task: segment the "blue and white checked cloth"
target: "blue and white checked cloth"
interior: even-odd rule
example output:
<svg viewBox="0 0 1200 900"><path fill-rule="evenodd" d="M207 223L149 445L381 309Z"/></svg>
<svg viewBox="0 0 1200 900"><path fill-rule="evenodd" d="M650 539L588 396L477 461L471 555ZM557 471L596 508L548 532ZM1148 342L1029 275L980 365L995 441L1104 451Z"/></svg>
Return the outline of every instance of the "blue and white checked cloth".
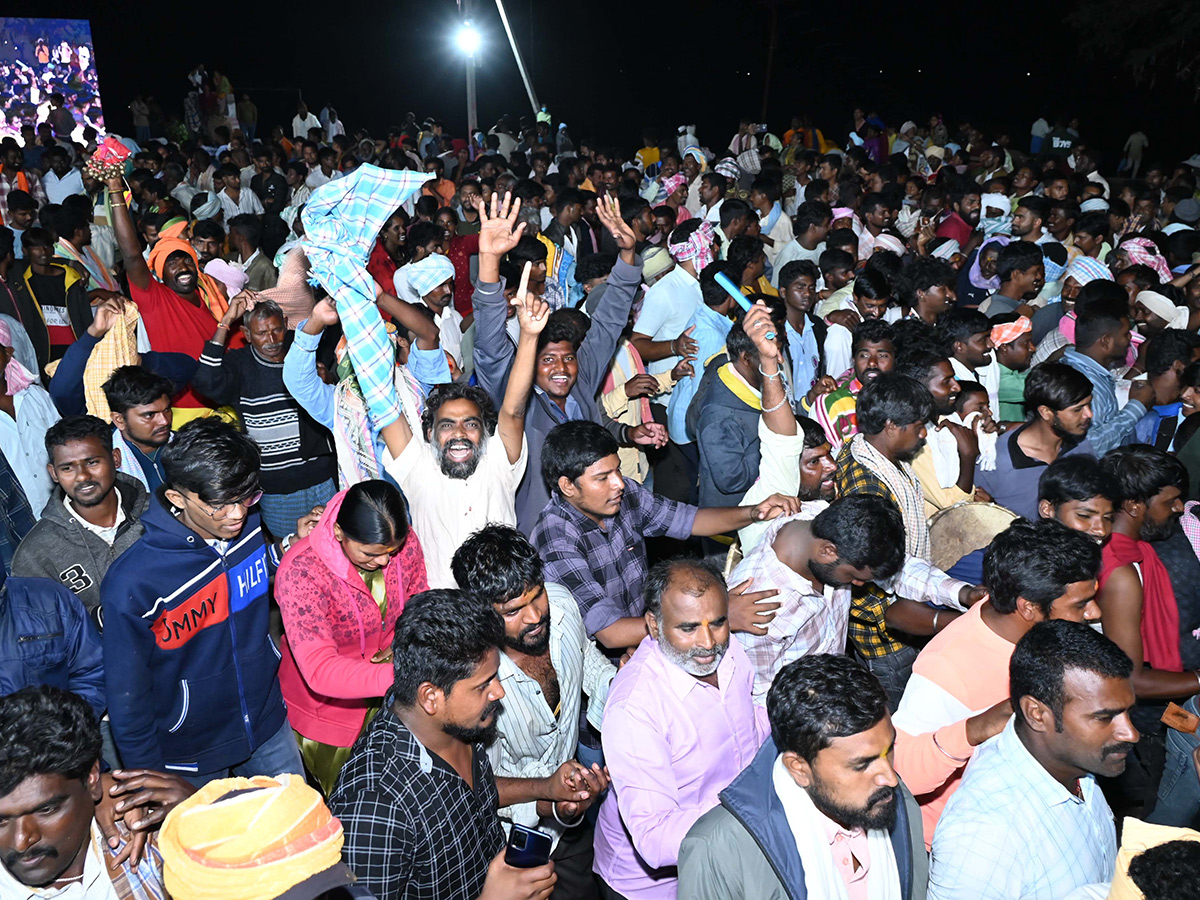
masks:
<svg viewBox="0 0 1200 900"><path fill-rule="evenodd" d="M435 252L419 261L411 263L404 267L404 272L416 295L423 298L444 282L454 278L455 272L454 267L447 257Z"/></svg>
<svg viewBox="0 0 1200 900"><path fill-rule="evenodd" d="M376 430L398 419L401 410L394 385L395 354L376 304L375 282L366 270L367 260L382 227L394 212L434 176L406 170L386 170L365 163L344 177L324 184L312 193L301 214L305 229L303 248L311 265L311 275L335 300L355 372Z"/></svg>

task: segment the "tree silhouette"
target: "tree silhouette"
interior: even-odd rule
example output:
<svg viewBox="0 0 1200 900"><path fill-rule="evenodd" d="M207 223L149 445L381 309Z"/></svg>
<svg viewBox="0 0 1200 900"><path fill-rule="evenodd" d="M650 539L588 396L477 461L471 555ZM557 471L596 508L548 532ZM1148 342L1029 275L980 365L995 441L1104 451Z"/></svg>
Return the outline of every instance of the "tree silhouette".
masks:
<svg viewBox="0 0 1200 900"><path fill-rule="evenodd" d="M1134 6L1120 0L1083 0L1067 18L1079 37L1078 51L1086 59L1109 63L1130 72L1135 82L1152 88L1160 78L1174 78L1189 85L1193 93L1193 100L1200 99L1200 2L1181 3L1176 0L1146 0Z"/></svg>

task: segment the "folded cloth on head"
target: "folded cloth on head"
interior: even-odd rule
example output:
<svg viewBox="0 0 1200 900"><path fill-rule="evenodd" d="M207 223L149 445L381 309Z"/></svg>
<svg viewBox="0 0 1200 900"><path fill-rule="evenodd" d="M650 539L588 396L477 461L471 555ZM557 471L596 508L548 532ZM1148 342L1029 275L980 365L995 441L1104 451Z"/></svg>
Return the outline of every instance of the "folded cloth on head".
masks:
<svg viewBox="0 0 1200 900"><path fill-rule="evenodd" d="M1063 278L1072 277L1078 285L1083 286L1094 280L1114 280L1111 270L1098 260L1087 256L1077 256L1068 266L1064 274Z"/></svg>
<svg viewBox="0 0 1200 900"><path fill-rule="evenodd" d="M410 286L418 296L423 298L445 281L453 279L454 275L454 267L447 257L434 253L417 262L411 263L404 267L404 272Z"/></svg>
<svg viewBox="0 0 1200 900"><path fill-rule="evenodd" d="M435 176L406 170L387 170L365 163L343 177L325 184L313 191L301 215L306 234L302 245L311 267L311 274L335 300L359 384L376 429L395 421L400 413L394 382L394 351L375 301L375 282L364 268L383 225L404 202Z"/></svg>
<svg viewBox="0 0 1200 900"><path fill-rule="evenodd" d="M290 327L294 328L301 322L309 317L316 302L313 290L309 283L309 266L307 257L301 247L295 246L283 259L276 285L259 293L260 301L271 300L277 303L286 316Z"/></svg>
<svg viewBox="0 0 1200 900"><path fill-rule="evenodd" d="M685 241L668 243L668 251L675 260L681 263L693 259L696 272L701 272L713 259L713 244L715 233L712 223L704 220L690 235Z"/></svg>
<svg viewBox="0 0 1200 900"><path fill-rule="evenodd" d="M1166 261L1155 244L1147 238L1136 237L1120 243L1119 249L1125 252L1133 264L1147 265L1160 277L1160 283L1165 283L1171 280L1171 274Z"/></svg>
<svg viewBox="0 0 1200 900"><path fill-rule="evenodd" d="M950 261L954 255L961 252L961 247L959 243L956 239L950 238L936 248L931 253L932 256L946 261Z"/></svg>
<svg viewBox="0 0 1200 900"><path fill-rule="evenodd" d="M994 325L991 330L990 337L994 346L999 347L1017 340L1022 334L1032 331L1031 320L1025 316L1020 316L1016 321Z"/></svg>
<svg viewBox="0 0 1200 900"><path fill-rule="evenodd" d="M903 243L895 236L884 232L875 237L873 244L873 249L889 251L895 253L898 257L903 257L906 251Z"/></svg>
<svg viewBox="0 0 1200 900"><path fill-rule="evenodd" d="M1140 304L1152 313L1167 322L1166 329L1187 330L1190 314L1189 308L1185 306L1178 306L1169 298L1164 295L1152 290L1143 290L1136 295L1135 302Z"/></svg>
<svg viewBox="0 0 1200 900"><path fill-rule="evenodd" d="M687 185L687 176L681 173L678 173L662 180L662 190L660 195L664 200L681 187Z"/></svg>
<svg viewBox="0 0 1200 900"><path fill-rule="evenodd" d="M1102 211L1106 212L1110 209L1108 201L1102 198L1096 197L1087 200L1080 204L1080 212Z"/></svg>
<svg viewBox="0 0 1200 900"><path fill-rule="evenodd" d="M6 385L5 393L9 396L13 396L30 385L36 380L34 375L17 360L15 353L10 353L8 362L4 370ZM11 350L13 346L13 337L7 322L0 320L0 345Z"/></svg>
<svg viewBox="0 0 1200 900"><path fill-rule="evenodd" d="M192 217L197 220L205 220L215 217L221 210L221 204L219 198L215 192L206 192L195 196L205 198L204 202L198 207L193 205L191 212Z"/></svg>

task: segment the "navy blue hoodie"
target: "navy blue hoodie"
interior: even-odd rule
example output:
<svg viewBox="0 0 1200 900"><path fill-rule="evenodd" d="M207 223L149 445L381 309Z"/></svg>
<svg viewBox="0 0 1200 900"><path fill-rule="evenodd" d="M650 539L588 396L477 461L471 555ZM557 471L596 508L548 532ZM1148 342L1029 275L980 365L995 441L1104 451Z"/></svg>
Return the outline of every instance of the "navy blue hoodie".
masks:
<svg viewBox="0 0 1200 900"><path fill-rule="evenodd" d="M105 621L103 637L106 685L112 729L124 766L202 775L241 763L282 727L286 716L278 678L279 654L269 634L268 577L274 561L269 558L257 513L249 513L243 530L223 558L198 535L173 516L158 495L140 519L145 534L110 566L100 588Z"/></svg>

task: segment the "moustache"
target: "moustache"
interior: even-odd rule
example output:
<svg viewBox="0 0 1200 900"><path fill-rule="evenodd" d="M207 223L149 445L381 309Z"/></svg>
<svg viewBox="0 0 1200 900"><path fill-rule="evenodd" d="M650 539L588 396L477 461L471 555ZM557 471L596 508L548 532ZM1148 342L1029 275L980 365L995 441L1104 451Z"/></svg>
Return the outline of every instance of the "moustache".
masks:
<svg viewBox="0 0 1200 900"><path fill-rule="evenodd" d="M3 860L5 867L10 870L18 864L28 866L34 865L44 860L58 857L58 851L52 847L33 851L28 851L24 853L12 852L4 855Z"/></svg>
<svg viewBox="0 0 1200 900"><path fill-rule="evenodd" d="M891 802L895 796L895 789L891 788L882 788L870 796L867 802L867 807L869 808L886 801Z"/></svg>
<svg viewBox="0 0 1200 900"><path fill-rule="evenodd" d="M1130 753L1135 748L1136 744L1128 742L1123 742L1116 744L1110 745L1102 749L1101 758L1103 759L1113 755Z"/></svg>
<svg viewBox="0 0 1200 900"><path fill-rule="evenodd" d="M480 722L497 716L502 709L502 702L499 700L495 700L489 703L481 717Z"/></svg>

